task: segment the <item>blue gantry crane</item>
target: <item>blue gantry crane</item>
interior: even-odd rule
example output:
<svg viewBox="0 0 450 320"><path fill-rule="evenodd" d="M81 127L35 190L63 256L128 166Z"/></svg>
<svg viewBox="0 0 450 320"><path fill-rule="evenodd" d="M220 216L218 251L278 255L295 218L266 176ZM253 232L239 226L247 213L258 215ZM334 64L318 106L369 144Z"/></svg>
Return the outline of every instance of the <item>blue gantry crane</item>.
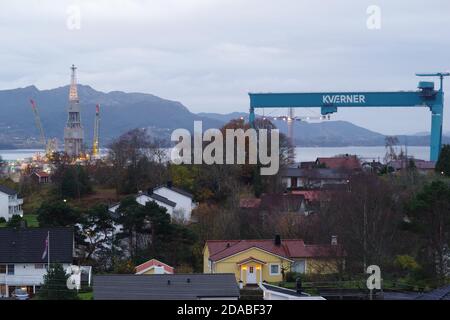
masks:
<svg viewBox="0 0 450 320"><path fill-rule="evenodd" d="M430 161L437 161L441 150L442 138L443 111L444 103L443 78L450 75L450 73L425 73L416 75L422 77L440 77L440 89L435 91L434 82L426 81L419 81L418 90L414 91L376 92L327 92L305 93L249 93L250 99L250 107L249 122L254 128L255 116L255 109L260 108L308 108L317 107L321 108L321 114L325 116L337 112L339 107L428 107L432 114L430 148Z"/></svg>

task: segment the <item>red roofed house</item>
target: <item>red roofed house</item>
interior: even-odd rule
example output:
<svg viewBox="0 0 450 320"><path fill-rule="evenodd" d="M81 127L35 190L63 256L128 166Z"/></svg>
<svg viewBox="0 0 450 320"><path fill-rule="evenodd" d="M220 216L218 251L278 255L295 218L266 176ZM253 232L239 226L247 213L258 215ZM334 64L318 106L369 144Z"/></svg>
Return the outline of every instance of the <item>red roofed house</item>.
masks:
<svg viewBox="0 0 450 320"><path fill-rule="evenodd" d="M357 170L361 170L361 164L357 156L353 155L342 155L344 156L328 157L321 157L317 158L316 163L317 166L323 166L327 168L334 169L343 169L351 171Z"/></svg>
<svg viewBox="0 0 450 320"><path fill-rule="evenodd" d="M136 267L136 274L174 274L174 268L160 261L155 259L152 259Z"/></svg>
<svg viewBox="0 0 450 320"><path fill-rule="evenodd" d="M32 179L36 181L37 183L41 184L45 184L50 182L50 176L48 173L41 171L37 172L35 172L31 175Z"/></svg>
<svg viewBox="0 0 450 320"><path fill-rule="evenodd" d="M274 240L210 240L206 242L203 252L204 256L204 273L234 273L236 277L237 281L242 281L243 285L261 283L264 281L269 282L279 282L283 280L283 273L289 272L306 273L333 273L337 272L339 263L344 256L342 248L337 243L336 238L333 238L332 244L326 245L306 245L301 239L283 240L277 235Z"/></svg>

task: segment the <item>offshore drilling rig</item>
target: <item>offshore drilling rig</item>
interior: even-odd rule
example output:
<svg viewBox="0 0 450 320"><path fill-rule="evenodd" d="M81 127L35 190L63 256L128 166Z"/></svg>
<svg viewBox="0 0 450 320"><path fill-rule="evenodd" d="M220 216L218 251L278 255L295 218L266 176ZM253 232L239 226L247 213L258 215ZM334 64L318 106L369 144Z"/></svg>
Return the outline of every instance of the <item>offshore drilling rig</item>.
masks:
<svg viewBox="0 0 450 320"><path fill-rule="evenodd" d="M77 86L76 69L75 65L72 65L71 70L72 70L69 94L68 119L64 131L64 150L67 155L74 160L98 159L100 155L99 134L100 112L100 107L98 103L96 106L93 142L91 153L84 151L84 130L81 121L81 106L80 108ZM36 126L39 132L40 137L40 141L44 147L47 160L51 160L53 153L58 151L57 142L56 138L54 139L46 139L45 132L41 122L40 115L35 100L30 99L30 101L35 119Z"/></svg>

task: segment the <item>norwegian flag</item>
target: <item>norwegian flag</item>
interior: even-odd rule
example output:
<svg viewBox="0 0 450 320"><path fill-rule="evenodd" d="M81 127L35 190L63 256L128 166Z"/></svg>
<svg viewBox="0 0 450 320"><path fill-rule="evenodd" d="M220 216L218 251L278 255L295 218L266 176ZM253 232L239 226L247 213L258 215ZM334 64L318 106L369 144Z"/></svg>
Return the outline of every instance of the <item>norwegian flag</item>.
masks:
<svg viewBox="0 0 450 320"><path fill-rule="evenodd" d="M44 251L42 255L42 260L44 260L48 253L49 237L49 232L48 234L45 241L45 247Z"/></svg>

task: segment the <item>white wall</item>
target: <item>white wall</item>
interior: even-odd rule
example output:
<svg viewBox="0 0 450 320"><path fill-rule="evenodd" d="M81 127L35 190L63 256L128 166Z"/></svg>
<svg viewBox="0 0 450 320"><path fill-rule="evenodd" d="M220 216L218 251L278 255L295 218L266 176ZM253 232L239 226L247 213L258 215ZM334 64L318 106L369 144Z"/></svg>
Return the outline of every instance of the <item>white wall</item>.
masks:
<svg viewBox="0 0 450 320"><path fill-rule="evenodd" d="M9 214L9 206L15 206L17 207L23 203L23 200L18 198L17 195L14 195L12 200L9 199L10 196L6 193L0 192L0 217L6 218L4 219L8 221L11 218L13 214L23 216L23 210L20 210L15 213L11 214Z"/></svg>
<svg viewBox="0 0 450 320"><path fill-rule="evenodd" d="M24 286L41 285L44 280L44 276L47 272L46 268L38 269L35 268L35 264L25 264L21 263L19 264L14 264L15 266L14 275L0 274L0 283L9 285L14 286L20 285ZM66 270L71 264L63 264L63 268Z"/></svg>
<svg viewBox="0 0 450 320"><path fill-rule="evenodd" d="M0 192L0 217L6 218L4 219L7 220L9 219L9 204L8 206L9 201L9 197L7 194Z"/></svg>
<svg viewBox="0 0 450 320"><path fill-rule="evenodd" d="M165 203L153 199L146 195L140 195L136 197L136 201L140 204L144 206L147 202L152 201L156 202L159 206L167 209L167 213L172 217L173 216L174 208L170 206ZM108 209L111 211L114 212L119 208L120 204L118 204L114 206Z"/></svg>
<svg viewBox="0 0 450 320"><path fill-rule="evenodd" d="M176 203L175 210L177 214L182 216L183 220L188 221L191 219L191 214L194 207L195 209L195 205L190 197L184 195L177 192L166 187L161 187L153 191L154 193L164 197Z"/></svg>
<svg viewBox="0 0 450 320"><path fill-rule="evenodd" d="M167 209L167 212L172 218L173 214L174 208L170 206L163 202L158 201L146 195L139 195L136 199L136 200L139 204L144 205L148 202L152 201L156 202L159 206L164 208Z"/></svg>

